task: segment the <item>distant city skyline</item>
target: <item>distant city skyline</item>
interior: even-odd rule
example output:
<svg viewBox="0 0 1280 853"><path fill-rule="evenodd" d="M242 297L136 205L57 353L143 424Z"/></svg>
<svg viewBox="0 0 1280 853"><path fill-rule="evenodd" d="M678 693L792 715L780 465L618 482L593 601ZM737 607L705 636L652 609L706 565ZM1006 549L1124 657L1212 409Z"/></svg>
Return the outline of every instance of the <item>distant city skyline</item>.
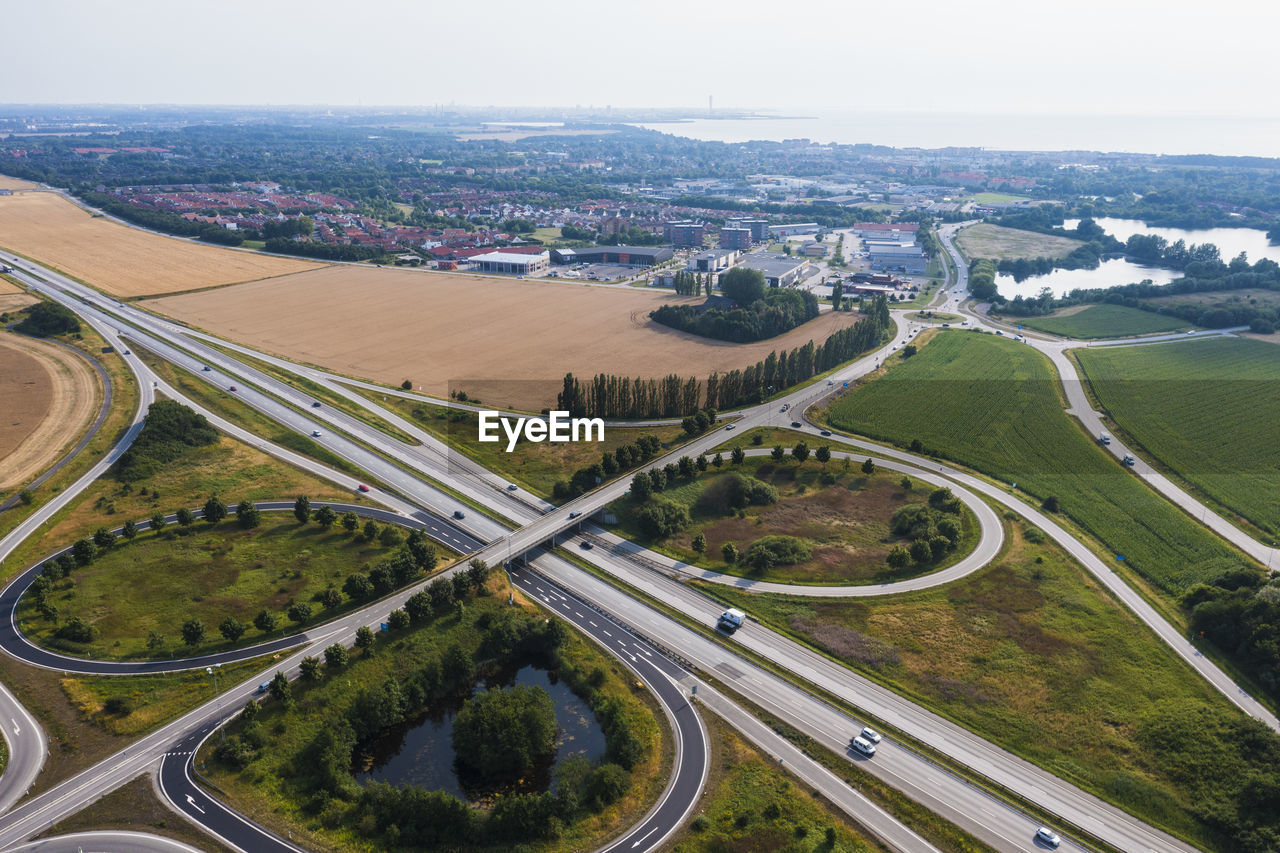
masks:
<svg viewBox="0 0 1280 853"><path fill-rule="evenodd" d="M495 0L483 8L393 0L369 0L357 8L325 0L267 3L230 0L213 7L149 0L104 4L87 0L49 0L8 10L7 72L0 82L0 103L49 103L432 106L676 108L705 113L710 95L718 111L768 110L794 114L829 109L916 113L1064 115L1274 115L1269 96L1280 81L1270 42L1276 15L1253 1L1224 0L1208 10L1197 3L1087 0L1055 7L1002 0L879 4L818 1L785 10L759 0L701 3L654 0L640 8L556 0L538 6Z"/></svg>

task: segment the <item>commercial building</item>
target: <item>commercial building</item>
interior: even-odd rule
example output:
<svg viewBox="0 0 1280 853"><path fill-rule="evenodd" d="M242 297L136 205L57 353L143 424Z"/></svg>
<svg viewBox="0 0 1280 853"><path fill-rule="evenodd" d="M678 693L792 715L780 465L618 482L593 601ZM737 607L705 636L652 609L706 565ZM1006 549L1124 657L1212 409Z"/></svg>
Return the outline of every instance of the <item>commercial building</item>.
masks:
<svg viewBox="0 0 1280 853"><path fill-rule="evenodd" d="M549 269L551 256L546 252L536 254L495 251L474 256L469 259L477 267L480 272L524 275Z"/></svg>
<svg viewBox="0 0 1280 853"><path fill-rule="evenodd" d="M817 223L795 223L797 224L777 225L768 227L769 234L774 237L782 238L795 235L816 234L822 229Z"/></svg>
<svg viewBox="0 0 1280 853"><path fill-rule="evenodd" d="M914 243L908 244L891 244L882 242L867 250L872 270L897 271L910 274L924 273L927 269L928 259L921 246Z"/></svg>
<svg viewBox="0 0 1280 853"><path fill-rule="evenodd" d="M663 247L603 246L599 247L571 250L557 250L557 263L588 264L612 264L624 266L648 267L671 259L674 254L671 248Z"/></svg>
<svg viewBox="0 0 1280 853"><path fill-rule="evenodd" d="M757 252L746 256L738 266L759 271L763 274L768 285L774 287L787 287L795 284L810 265L808 260L780 254Z"/></svg>
<svg viewBox="0 0 1280 853"><path fill-rule="evenodd" d="M728 219L725 223L725 228L747 228L751 233L751 240L755 243L763 243L768 241L770 237L770 230L768 220L764 219Z"/></svg>
<svg viewBox="0 0 1280 853"><path fill-rule="evenodd" d="M914 223L858 223L853 228L854 233L865 240L875 240L899 242L914 242L919 225Z"/></svg>
<svg viewBox="0 0 1280 853"><path fill-rule="evenodd" d="M704 245L705 235L705 224L690 220L683 220L679 221L669 221L663 223L665 241L676 248L700 248Z"/></svg>
<svg viewBox="0 0 1280 853"><path fill-rule="evenodd" d="M726 269L734 264L740 255L736 249L725 249L721 248L704 251L689 258L687 265L688 271L705 273L710 272L715 273Z"/></svg>
<svg viewBox="0 0 1280 853"><path fill-rule="evenodd" d="M733 249L744 252L750 249L752 245L751 232L749 228L726 228L721 229L719 237L719 244L721 248Z"/></svg>
<svg viewBox="0 0 1280 853"><path fill-rule="evenodd" d="M827 245L814 241L804 243L801 249L802 254L807 257L825 257L827 254Z"/></svg>

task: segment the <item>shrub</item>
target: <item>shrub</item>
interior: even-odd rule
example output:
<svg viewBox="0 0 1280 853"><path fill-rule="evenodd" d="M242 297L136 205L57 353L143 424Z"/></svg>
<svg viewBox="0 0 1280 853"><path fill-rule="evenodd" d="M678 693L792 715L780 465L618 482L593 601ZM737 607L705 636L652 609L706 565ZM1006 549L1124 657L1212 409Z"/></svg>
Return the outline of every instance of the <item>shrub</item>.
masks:
<svg viewBox="0 0 1280 853"><path fill-rule="evenodd" d="M690 522L688 510L682 505L660 497L651 500L637 510L636 517L642 532L651 539L661 539L672 535L688 526Z"/></svg>
<svg viewBox="0 0 1280 853"><path fill-rule="evenodd" d="M750 546L743 560L744 564L756 569L763 570L778 565L790 565L808 560L812 555L812 548L807 542L795 537L783 535L772 535L761 538Z"/></svg>

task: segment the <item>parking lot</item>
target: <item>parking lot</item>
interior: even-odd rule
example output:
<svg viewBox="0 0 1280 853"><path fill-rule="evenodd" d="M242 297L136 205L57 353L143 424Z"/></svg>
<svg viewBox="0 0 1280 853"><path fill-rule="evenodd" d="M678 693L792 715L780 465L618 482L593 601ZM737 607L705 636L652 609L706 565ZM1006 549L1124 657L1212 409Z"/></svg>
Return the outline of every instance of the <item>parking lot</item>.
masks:
<svg viewBox="0 0 1280 853"><path fill-rule="evenodd" d="M618 265L598 264L589 264L566 267L553 267L548 275L554 277L596 281L617 281L630 278L642 272L642 268Z"/></svg>

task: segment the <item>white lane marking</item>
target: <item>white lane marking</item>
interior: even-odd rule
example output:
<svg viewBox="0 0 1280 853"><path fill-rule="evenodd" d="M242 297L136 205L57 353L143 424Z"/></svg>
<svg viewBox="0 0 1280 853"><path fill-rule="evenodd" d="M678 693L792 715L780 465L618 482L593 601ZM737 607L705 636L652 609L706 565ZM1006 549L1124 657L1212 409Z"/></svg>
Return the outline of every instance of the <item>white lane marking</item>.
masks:
<svg viewBox="0 0 1280 853"><path fill-rule="evenodd" d="M593 627L600 627L593 621L588 619L588 623Z"/></svg>
<svg viewBox="0 0 1280 853"><path fill-rule="evenodd" d="M582 613L575 611L574 610L574 615L579 618L585 618Z"/></svg>
<svg viewBox="0 0 1280 853"><path fill-rule="evenodd" d="M650 836L660 828L656 826L630 846L633 849L638 846L642 843Z"/></svg>
<svg viewBox="0 0 1280 853"><path fill-rule="evenodd" d="M607 630L603 630L603 633L607 636L612 638L612 634Z"/></svg>
<svg viewBox="0 0 1280 853"><path fill-rule="evenodd" d="M11 721L13 725L13 731L15 736L20 734L20 729L16 721L16 718L11 717Z"/></svg>
<svg viewBox="0 0 1280 853"><path fill-rule="evenodd" d="M195 804L194 798L190 795L186 795L186 799L188 804L193 808L194 808L202 814L206 813L204 809Z"/></svg>

